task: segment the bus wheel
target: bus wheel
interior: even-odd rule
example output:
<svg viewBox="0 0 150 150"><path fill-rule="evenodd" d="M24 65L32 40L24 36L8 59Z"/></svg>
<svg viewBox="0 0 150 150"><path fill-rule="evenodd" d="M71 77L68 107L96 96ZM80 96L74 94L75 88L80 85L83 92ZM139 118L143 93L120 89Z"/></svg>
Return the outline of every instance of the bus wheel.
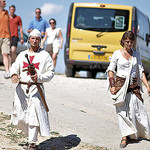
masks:
<svg viewBox="0 0 150 150"><path fill-rule="evenodd" d="M87 71L87 77L90 78L96 78L96 76L97 72L95 71Z"/></svg>
<svg viewBox="0 0 150 150"><path fill-rule="evenodd" d="M66 65L65 72L67 77L74 77L75 76L75 72L76 72L74 68L68 67Z"/></svg>

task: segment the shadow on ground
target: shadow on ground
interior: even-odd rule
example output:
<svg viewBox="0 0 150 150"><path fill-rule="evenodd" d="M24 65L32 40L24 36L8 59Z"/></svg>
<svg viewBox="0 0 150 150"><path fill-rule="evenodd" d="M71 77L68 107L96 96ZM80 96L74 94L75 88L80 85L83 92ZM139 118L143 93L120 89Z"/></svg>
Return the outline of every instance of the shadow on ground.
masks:
<svg viewBox="0 0 150 150"><path fill-rule="evenodd" d="M137 140L132 139L128 139L128 144L133 144L138 143L143 140L149 141L150 143L150 140L142 138L138 138Z"/></svg>
<svg viewBox="0 0 150 150"><path fill-rule="evenodd" d="M53 137L41 143L37 146L39 150L65 150L70 149L74 147L78 146L81 140L78 136L77 138L77 135L69 135L65 137Z"/></svg>

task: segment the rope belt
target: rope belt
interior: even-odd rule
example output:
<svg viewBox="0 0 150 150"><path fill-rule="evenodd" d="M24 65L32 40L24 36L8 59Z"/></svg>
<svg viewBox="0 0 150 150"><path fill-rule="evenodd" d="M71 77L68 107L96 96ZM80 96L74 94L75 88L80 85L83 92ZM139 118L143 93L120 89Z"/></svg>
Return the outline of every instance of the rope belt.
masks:
<svg viewBox="0 0 150 150"><path fill-rule="evenodd" d="M19 84L23 84L27 85L26 93L29 93L29 90L32 85L38 85L39 84L40 86L40 83L30 82L21 82L20 80Z"/></svg>

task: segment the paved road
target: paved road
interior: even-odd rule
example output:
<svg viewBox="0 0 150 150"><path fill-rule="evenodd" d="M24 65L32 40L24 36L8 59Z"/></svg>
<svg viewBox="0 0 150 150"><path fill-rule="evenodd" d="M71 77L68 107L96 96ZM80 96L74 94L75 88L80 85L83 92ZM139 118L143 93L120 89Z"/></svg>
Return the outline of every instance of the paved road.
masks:
<svg viewBox="0 0 150 150"><path fill-rule="evenodd" d="M110 98L110 96L106 89L107 84L106 80L98 79L74 78L67 78L63 75L56 75L50 82L45 84L46 96L48 105L50 110L49 115L51 127L51 130L59 132L63 136L65 136L74 134L78 136L81 140L83 142L89 143L94 145L103 146L114 150L118 149L118 146L120 142L120 133L118 128L118 124L117 117L115 113L115 109ZM3 79L3 72L0 68L0 90L1 94L0 101L0 110L10 115L12 111L12 106L14 91L16 85L11 84L10 80ZM150 144L147 140L143 140L138 143L133 143L128 145L127 150L150 150ZM148 99L144 102L150 117L150 103Z"/></svg>

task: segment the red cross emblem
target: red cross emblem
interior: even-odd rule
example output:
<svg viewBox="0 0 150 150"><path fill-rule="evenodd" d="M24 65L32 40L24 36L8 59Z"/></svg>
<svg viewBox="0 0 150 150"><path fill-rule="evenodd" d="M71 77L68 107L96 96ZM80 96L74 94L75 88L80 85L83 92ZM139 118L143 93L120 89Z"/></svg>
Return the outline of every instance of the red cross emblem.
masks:
<svg viewBox="0 0 150 150"><path fill-rule="evenodd" d="M23 68L26 68L30 65L29 64L23 61ZM35 56L29 56L29 60L32 65L33 60ZM37 63L33 64L36 69L39 69L39 64L41 63Z"/></svg>

